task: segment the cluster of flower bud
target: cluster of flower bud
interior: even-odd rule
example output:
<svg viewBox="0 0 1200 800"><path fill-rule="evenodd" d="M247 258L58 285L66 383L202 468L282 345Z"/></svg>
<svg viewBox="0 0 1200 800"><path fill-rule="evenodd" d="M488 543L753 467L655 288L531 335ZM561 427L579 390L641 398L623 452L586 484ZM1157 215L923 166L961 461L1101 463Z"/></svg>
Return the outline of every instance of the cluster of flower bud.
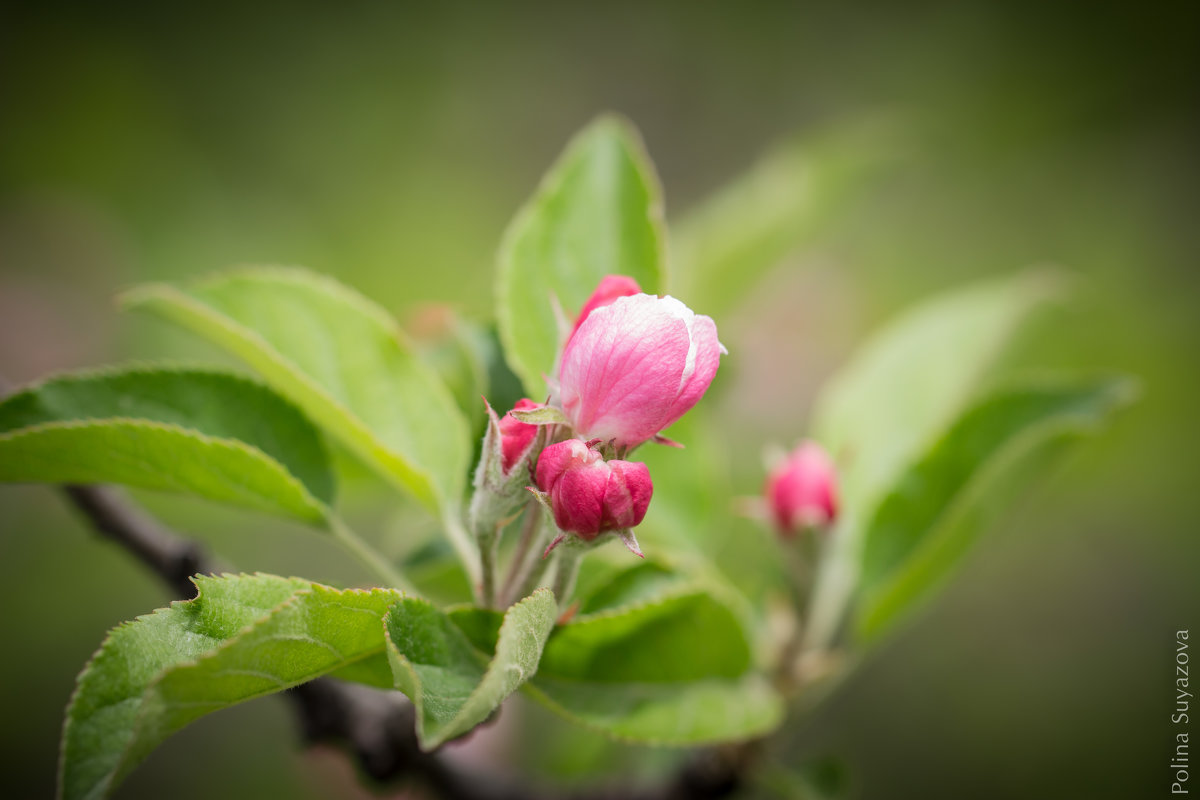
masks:
<svg viewBox="0 0 1200 800"><path fill-rule="evenodd" d="M473 500L473 508L489 502L488 519L497 519L519 504L517 487L525 488L532 477L536 487L529 487L550 510L563 537L569 534L590 542L603 533L615 532L636 554L641 555L631 531L645 517L653 489L647 466L624 458L640 444L655 438L697 403L714 379L723 350L711 318L697 314L675 298L645 294L631 277L607 276L588 300L567 337L547 405L523 399L500 421L492 416L475 482L477 494L491 493L492 500Z"/></svg>
<svg viewBox="0 0 1200 800"><path fill-rule="evenodd" d="M569 536L590 543L603 534L614 533L637 555L642 555L632 530L644 520L654 488L647 465L625 459L630 452L649 440L665 441L659 434L695 405L714 379L724 350L712 319L696 314L677 299L644 294L634 279L608 275L588 300L566 337L556 375L548 378L552 390L546 404L523 398L500 419L488 407L489 427L477 473L472 515L494 527L517 512L531 491L548 509L560 532L546 553ZM838 491L834 464L817 442L803 441L769 472L763 491L771 521L785 539L802 531L828 529L838 514Z"/></svg>

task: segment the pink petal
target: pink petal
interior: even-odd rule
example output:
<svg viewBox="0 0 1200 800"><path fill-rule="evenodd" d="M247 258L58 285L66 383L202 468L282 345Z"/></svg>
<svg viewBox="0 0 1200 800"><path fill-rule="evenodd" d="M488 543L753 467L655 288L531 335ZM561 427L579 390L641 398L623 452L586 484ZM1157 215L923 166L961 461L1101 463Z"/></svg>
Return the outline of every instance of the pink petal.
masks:
<svg viewBox="0 0 1200 800"><path fill-rule="evenodd" d="M561 400L564 411L580 435L616 440L623 446L636 446L661 430L664 417L678 398L687 360L689 344L687 322L663 309L660 299L647 295L636 295L619 299L612 304L592 312L569 343L563 357L561 376Z"/></svg>
<svg viewBox="0 0 1200 800"><path fill-rule="evenodd" d="M518 462L525 456L538 432L538 426L522 422L507 413L498 423L501 435L502 467L504 474L509 473ZM538 404L527 398L522 398L514 405L514 410L523 410L540 408L543 404Z"/></svg>
<svg viewBox="0 0 1200 800"><path fill-rule="evenodd" d="M539 455L535 475L535 480L539 489L544 492L550 492L564 473L575 466L599 459L600 455L590 449L582 442L577 439L568 439L545 448Z"/></svg>
<svg viewBox="0 0 1200 800"><path fill-rule="evenodd" d="M803 442L769 476L766 488L768 504L776 524L784 534L793 534L801 527L826 525L837 516L837 493L835 468L825 451L814 442Z"/></svg>
<svg viewBox="0 0 1200 800"><path fill-rule="evenodd" d="M691 331L692 367L690 374L685 376L681 384L679 393L660 426L660 430L669 427L695 405L708 389L718 369L720 357L724 350L717 337L716 325L710 317L698 315L693 320Z"/></svg>
<svg viewBox="0 0 1200 800"><path fill-rule="evenodd" d="M591 539L602 530L605 491L611 471L605 462L598 461L591 464L577 466L563 473L551 493L556 522L561 530L578 533L583 539Z"/></svg>
<svg viewBox="0 0 1200 800"><path fill-rule="evenodd" d="M605 490L605 529L626 528L636 527L644 520L653 491L653 487L648 468L644 463L613 460L608 462L612 475Z"/></svg>
<svg viewBox="0 0 1200 800"><path fill-rule="evenodd" d="M642 291L637 282L632 278L621 275L607 275L601 280L596 289L582 307L568 340L573 336L592 311L610 304L620 297L638 294Z"/></svg>

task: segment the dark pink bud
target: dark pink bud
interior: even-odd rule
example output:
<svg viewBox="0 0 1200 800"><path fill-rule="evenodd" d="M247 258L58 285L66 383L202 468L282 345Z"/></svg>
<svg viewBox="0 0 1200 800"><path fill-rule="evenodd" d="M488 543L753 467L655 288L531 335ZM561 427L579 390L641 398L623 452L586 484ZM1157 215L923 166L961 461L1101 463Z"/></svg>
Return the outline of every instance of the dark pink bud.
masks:
<svg viewBox="0 0 1200 800"><path fill-rule="evenodd" d="M634 528L644 519L653 491L648 468L643 463L618 460L605 461L601 454L578 439L571 439L546 447L540 455L536 472L536 484L547 496L557 524L562 531L574 533L589 541L603 532Z"/></svg>
<svg viewBox="0 0 1200 800"><path fill-rule="evenodd" d="M803 441L769 474L764 491L772 516L782 535L792 536L801 528L826 526L834 520L837 514L837 490L835 468L823 448L815 442Z"/></svg>
<svg viewBox="0 0 1200 800"><path fill-rule="evenodd" d="M506 414L498 423L501 436L502 469L505 474L510 473L515 465L527 454L538 431L539 426L519 421L510 414ZM521 398L514 406L514 410L530 410L542 408L544 404L538 404L527 398Z"/></svg>
<svg viewBox="0 0 1200 800"><path fill-rule="evenodd" d="M619 297L634 295L642 292L638 283L632 278L621 275L608 275L602 279L593 293L582 307L568 340L572 337L592 311L602 307L610 305Z"/></svg>

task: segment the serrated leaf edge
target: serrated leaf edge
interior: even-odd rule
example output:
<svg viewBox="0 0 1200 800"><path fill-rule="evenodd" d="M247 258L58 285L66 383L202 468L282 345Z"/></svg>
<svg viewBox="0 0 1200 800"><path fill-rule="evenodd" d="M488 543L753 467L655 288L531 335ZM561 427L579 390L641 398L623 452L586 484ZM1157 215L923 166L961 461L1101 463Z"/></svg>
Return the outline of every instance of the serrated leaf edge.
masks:
<svg viewBox="0 0 1200 800"><path fill-rule="evenodd" d="M284 482L299 491L301 498L309 502L318 515L308 519L292 517L313 524L328 525L331 508L312 494L305 485L280 462L260 449L241 440L223 437L216 437L176 424L129 417L106 417L67 421L46 422L14 429L0 434L0 443L34 435L49 430L66 430L110 426L122 426L167 431L197 440L207 447L241 451L277 471ZM184 494L196 494L189 490L181 488L174 491Z"/></svg>
<svg viewBox="0 0 1200 800"><path fill-rule="evenodd" d="M135 374L160 373L182 374L187 373L227 377L273 393L281 402L294 408L303 416L303 411L288 398L276 392L267 385L251 376L226 367L196 362L172 360L134 359L124 362L71 369L67 368L50 372L29 383L20 385L8 393L0 396L0 405L19 395L36 392L51 384L78 380L82 381Z"/></svg>
<svg viewBox="0 0 1200 800"><path fill-rule="evenodd" d="M58 762L56 798L62 800L67 735L74 721L70 713L76 702L86 676L90 674L97 659L112 640L113 633L136 623L174 610L178 607L194 604L203 598L205 584L222 580L249 578L278 578L295 584L296 590L292 596L268 610L216 647L197 657L177 662L160 671L147 683L140 696L144 698L171 673L179 669L196 666L221 654L285 608L298 602L302 596L321 593L370 595L378 592L394 596L393 603L405 598L404 592L385 588L362 589L356 588L338 589L293 576L285 578L268 573L257 571L253 573L222 573L209 575L201 574L189 578L197 590L197 596L188 600L177 600L164 607L123 622L109 630L101 644L78 675L65 714ZM125 750L121 758L101 784L101 796L107 796L112 788L112 781L124 766ZM282 691L275 689L245 697L230 706ZM355 663L384 651L386 643L378 649L345 663ZM140 729L145 709L144 705L140 708L134 723L134 731ZM324 673L318 673L290 684L287 689L313 679Z"/></svg>
<svg viewBox="0 0 1200 800"><path fill-rule="evenodd" d="M138 359L121 363L55 371L0 397L0 407L21 396L35 393L51 385L127 376L165 374L224 378L268 395L276 402L294 411L296 415L312 428L316 448L328 463L330 456L328 446L320 431L301 407L269 385L253 376L224 367L195 362L168 360L142 360ZM83 417L79 420L134 419L145 419L136 417ZM336 491L336 478L330 469L331 490ZM267 456L281 465L291 474L284 465L268 453ZM15 428L8 431L0 431L0 436L20 429ZM243 441L225 437L213 437L233 441Z"/></svg>
<svg viewBox="0 0 1200 800"><path fill-rule="evenodd" d="M654 683L653 686L675 686L705 684L734 684L750 680L759 680L763 688L775 697L774 714L762 728L744 735L750 736L768 732L779 725L783 718L783 702L766 680L754 667L754 644L744 626L745 621L735 608L728 606L731 591L709 583L685 582L651 598L577 617L559 629L620 616L649 608L660 607L691 597L707 597L723 604L736 621L745 644L751 666L737 678L720 678ZM638 737L619 733L577 715L553 699L533 681L527 681L521 689L539 702L565 719L618 741L655 746L683 747L718 743L726 739L681 739ZM585 685L593 682L557 676L552 676L555 681ZM626 681L616 685L646 686L651 684Z"/></svg>
<svg viewBox="0 0 1200 800"><path fill-rule="evenodd" d="M380 305L353 288L329 275L294 265L268 264L246 264L211 272L187 285L198 290L209 288L233 281L247 279L254 280L265 279L307 288L315 285L323 291L345 301L370 317L393 335L402 348L411 355L414 351L413 345L395 319Z"/></svg>
<svg viewBox="0 0 1200 800"><path fill-rule="evenodd" d="M237 322L202 300L171 284L151 283L131 289L120 296L122 307L130 308L150 304L157 300L178 304L194 314L244 340L320 399L325 404L343 416L354 433L354 437L338 436L348 447L381 473L388 480L436 511L445 513L446 506L455 502L450 498L444 498L429 472L415 465L408 457L382 442L361 419L255 331ZM387 456L388 469L379 470L377 455L366 451L365 440ZM305 271L277 268L296 285L302 285L294 273L311 274ZM243 277L245 273L230 272L222 274L224 281ZM215 285L220 281L215 278L196 286ZM268 268L260 268L257 273L267 275L272 273ZM394 321L388 330L393 333L398 329ZM353 291L343 285L332 282L347 292ZM409 350L405 351L416 361L420 359ZM454 404L453 398L448 398L448 408ZM325 282L333 279L314 275ZM440 378L432 377L439 386ZM403 347L401 340L396 338L398 345ZM428 371L422 362L420 369ZM369 303L366 299L359 297L362 302Z"/></svg>
<svg viewBox="0 0 1200 800"><path fill-rule="evenodd" d="M711 583L691 581L683 578L678 585L668 587L661 593L618 606L602 609L588 614L578 615L568 623L560 627L567 629L583 624L620 616L646 609L661 606L690 597L706 597L714 600L726 607L734 617L740 621L740 617L733 608L729 607L727 591Z"/></svg>
<svg viewBox="0 0 1200 800"><path fill-rule="evenodd" d="M442 732L434 736L428 735L425 730L423 711L424 704L422 683L410 661L395 645L391 638L387 620L391 613L390 609L384 620L384 634L387 645L396 656L401 665L407 670L415 688L415 697L409 698L416 710L416 731L421 750L431 752L450 739L468 731L449 733L459 721L458 714L443 726ZM451 621L451 625L455 632L464 638L484 669L484 675L477 686L462 704L462 708L468 706L482 690L483 684L500 657L495 652L490 661L485 654L481 653ZM503 620L497 634L497 651L509 624L512 611L537 597L553 593L548 588L541 588L505 611ZM420 598L407 598L429 606L445 617L446 611L441 610L428 601ZM527 684L537 671L536 665L534 670L521 678L517 688Z"/></svg>

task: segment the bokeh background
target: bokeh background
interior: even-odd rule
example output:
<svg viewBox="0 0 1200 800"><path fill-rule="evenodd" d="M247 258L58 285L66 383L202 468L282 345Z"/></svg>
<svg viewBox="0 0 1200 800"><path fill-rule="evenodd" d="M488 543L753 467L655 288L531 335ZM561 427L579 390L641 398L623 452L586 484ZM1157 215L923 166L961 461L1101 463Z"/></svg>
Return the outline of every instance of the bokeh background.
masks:
<svg viewBox="0 0 1200 800"><path fill-rule="evenodd" d="M738 291L713 312L734 355L710 408L735 449L739 490L756 491L752 466L763 444L799 437L819 382L880 322L934 291L1041 262L1063 264L1078 276L1072 303L1022 354L1028 365L1115 369L1139 376L1145 395L1108 432L1083 444L981 544L950 588L808 720L796 743L796 761L833 753L849 764L858 797L1165 797L1172 740L1174 631L1200 623L1197 379L1200 174L1200 14L1194 4L909 3L305 4L8 3L0 11L0 375L19 383L65 368L160 356L221 360L212 350L156 322L116 311L111 297L140 280L181 279L244 262L297 263L341 277L420 330L437 302L484 321L490 314L493 254L504 226L570 135L600 111L619 110L639 126L665 185L669 218L677 220L779 143L800 148L806 170L850 162L835 191L815 182L796 211L802 231L778 266L759 276L725 276ZM34 487L0 487L0 709L0 796L51 795L60 722L75 676L110 626L165 603L164 590L84 526L51 490ZM123 787L120 797L356 797L348 766L333 754L301 751L285 704L267 699L207 718L164 746ZM348 583L363 579L355 565L315 536L256 517L175 499L138 495L175 527L202 535L228 564ZM369 478L349 476L347 504L385 546L399 551L420 521L386 507ZM584 738L526 755L528 769L584 778L601 745Z"/></svg>

